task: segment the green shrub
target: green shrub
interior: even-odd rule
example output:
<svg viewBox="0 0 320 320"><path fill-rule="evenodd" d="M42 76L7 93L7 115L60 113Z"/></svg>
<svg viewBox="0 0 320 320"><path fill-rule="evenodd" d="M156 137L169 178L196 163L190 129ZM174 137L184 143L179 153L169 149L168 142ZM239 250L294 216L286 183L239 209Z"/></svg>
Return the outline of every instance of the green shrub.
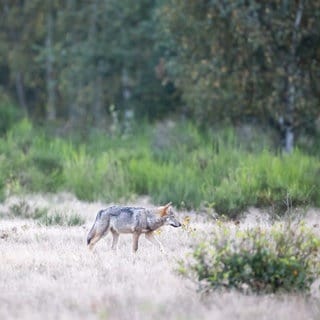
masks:
<svg viewBox="0 0 320 320"><path fill-rule="evenodd" d="M22 200L21 201L10 206L9 211L10 216L18 217L24 219L32 219L38 222L43 225L49 226L53 225L68 226L75 226L84 224L84 219L78 215L73 213L74 214L67 214L56 212L50 215L48 208L44 207L38 207L32 208L26 201Z"/></svg>
<svg viewBox="0 0 320 320"><path fill-rule="evenodd" d="M202 289L235 289L241 291L249 291L259 293L272 293L280 291L291 292L299 291L308 292L312 283L320 276L320 263L319 259L320 249L320 239L301 221L300 223L284 223L275 225L268 229L257 227L245 230L231 229L222 224L215 229L209 239L197 245L194 249L191 260L181 261L179 270L181 274L197 279Z"/></svg>
<svg viewBox="0 0 320 320"><path fill-rule="evenodd" d="M5 134L14 124L14 123L20 119L22 115L21 112L18 107L12 105L8 102L3 102L1 92L0 93L0 97L1 101L0 106L0 135Z"/></svg>
<svg viewBox="0 0 320 320"><path fill-rule="evenodd" d="M99 199L103 199L106 201L113 201L129 197L131 193L130 190L126 170L123 166L120 159L120 152L115 155L105 152L95 156L89 154L84 147L79 149L79 151L75 151L72 157L66 159L64 169L64 175L66 179L66 187L73 192L74 192L79 199L87 200L91 201Z"/></svg>
<svg viewBox="0 0 320 320"><path fill-rule="evenodd" d="M34 213L33 213L31 208L29 204L26 201L22 200L17 203L14 204L9 207L9 214L15 217L24 218L32 218Z"/></svg>
<svg viewBox="0 0 320 320"><path fill-rule="evenodd" d="M39 130L33 127L31 121L26 118L24 118L20 121L15 123L7 133L6 138L7 143L8 147L8 151L12 151L14 150L10 150L12 146L16 147L24 153L26 154L29 150L29 148L32 144L34 140L35 137L39 134Z"/></svg>
<svg viewBox="0 0 320 320"><path fill-rule="evenodd" d="M80 215L73 213L75 214L68 215L66 221L67 226L74 226L83 225L85 222L85 220L79 216Z"/></svg>
<svg viewBox="0 0 320 320"><path fill-rule="evenodd" d="M255 142L247 146L237 138L235 131L229 128L210 133L198 130L194 125L184 122L179 123L169 122L159 124L154 128L146 123L134 128L132 135L108 135L106 131L92 130L84 139L62 138L51 136L44 130L34 127L30 121L24 119L11 126L4 138L0 140L0 202L7 195L35 192L51 192L66 191L73 192L79 199L91 201L102 200L107 202L126 201L137 195L149 195L155 203L174 202L176 206L183 204L186 208L213 207L218 213L234 218L249 206L272 207L277 208L279 214L285 212L288 198L292 206L311 205L320 206L320 164L318 159L295 150L291 155L281 156L266 150L262 152ZM247 148L255 150L248 152Z"/></svg>
<svg viewBox="0 0 320 320"><path fill-rule="evenodd" d="M7 166L6 161L6 157L2 155L0 155L0 203L4 201L5 199L5 193L6 181L7 175L5 171Z"/></svg>
<svg viewBox="0 0 320 320"><path fill-rule="evenodd" d="M80 216L76 214L72 214L70 215L62 213L56 212L52 214L48 214L48 212L42 212L44 213L40 215L35 219L42 225L49 226L53 226L57 225L62 226L78 226L84 224L84 219L80 217Z"/></svg>
<svg viewBox="0 0 320 320"><path fill-rule="evenodd" d="M45 217L48 216L48 208L44 207L38 207L32 208L27 201L23 200L19 201L20 202L15 203L9 207L9 215L20 218L24 219L28 219L41 220Z"/></svg>
<svg viewBox="0 0 320 320"><path fill-rule="evenodd" d="M177 123L170 121L158 123L151 132L150 143L150 147L151 153L155 161L163 163L164 162L178 163L181 161L185 161L187 155L194 151L198 151L201 147L205 146L206 140L204 135L192 125L185 122Z"/></svg>
<svg viewBox="0 0 320 320"><path fill-rule="evenodd" d="M33 142L28 154L28 161L30 164L30 173L31 187L33 192L57 192L63 185L65 180L64 173L64 160L63 145L61 145L60 141L56 139L49 139L44 135L39 135L34 138Z"/></svg>
<svg viewBox="0 0 320 320"><path fill-rule="evenodd" d="M132 159L129 164L129 175L133 191L137 194L145 194L150 195L154 203L166 203L170 200L178 206L184 203L189 207L199 207L202 199L201 177L196 170L183 164L165 163L160 163L151 158L147 157L143 159Z"/></svg>
<svg viewBox="0 0 320 320"><path fill-rule="evenodd" d="M303 206L309 204L314 204L318 206L320 198L320 183L319 176L320 165L318 160L310 156L304 155L296 149L291 155L275 155L268 151L257 154L248 154L244 155L242 160L238 167L223 178L220 184L216 187L213 198L217 212L233 217L249 206L267 207L272 206L278 208L278 213L285 212L288 197L292 206Z"/></svg>

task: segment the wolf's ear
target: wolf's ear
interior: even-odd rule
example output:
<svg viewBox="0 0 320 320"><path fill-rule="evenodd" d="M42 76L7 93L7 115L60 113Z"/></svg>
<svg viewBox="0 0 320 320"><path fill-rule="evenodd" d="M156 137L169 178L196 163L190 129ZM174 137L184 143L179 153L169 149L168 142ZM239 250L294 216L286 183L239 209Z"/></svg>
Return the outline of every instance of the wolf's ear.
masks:
<svg viewBox="0 0 320 320"><path fill-rule="evenodd" d="M167 212L170 207L172 203L170 202L164 206L158 207L159 212L161 217L165 216L165 214L166 216L168 212Z"/></svg>

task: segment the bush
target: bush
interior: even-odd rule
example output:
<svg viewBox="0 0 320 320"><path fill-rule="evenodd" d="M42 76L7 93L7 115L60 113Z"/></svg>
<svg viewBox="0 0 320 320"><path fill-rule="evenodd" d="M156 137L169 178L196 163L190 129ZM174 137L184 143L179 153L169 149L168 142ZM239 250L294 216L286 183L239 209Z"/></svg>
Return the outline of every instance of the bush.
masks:
<svg viewBox="0 0 320 320"><path fill-rule="evenodd" d="M151 196L154 203L166 203L170 200L178 206L185 202L188 207L199 207L203 198L202 190L200 186L202 182L201 177L194 168L189 168L180 163L180 164L167 163L167 164L157 162L151 158L147 158L141 159L132 159L129 164L129 174L134 192L138 194L146 194Z"/></svg>
<svg viewBox="0 0 320 320"><path fill-rule="evenodd" d="M34 127L30 121L24 119L14 125L0 141L0 201L8 195L35 192L49 192L66 191L73 192L79 199L93 201L100 200L108 202L126 201L137 195L149 195L155 204L171 201L177 206L183 205L187 208L209 207L229 217L235 217L249 206L274 207L281 213L285 212L288 198L292 206L311 205L320 206L320 164L318 159L295 150L290 156L276 155L270 151L258 149L254 143L250 146L256 150L250 152L239 142L235 131L229 128L210 133L201 131L189 123L164 122L154 127L143 124L130 135L111 135L104 131L94 130L81 141L70 136L68 139L51 136L43 130Z"/></svg>
<svg viewBox="0 0 320 320"><path fill-rule="evenodd" d="M0 97L1 101L0 106L0 135L2 135L6 133L13 125L16 121L20 119L22 115L20 110L16 107L12 105L8 102L3 102L2 99L3 98L0 91Z"/></svg>
<svg viewBox="0 0 320 320"><path fill-rule="evenodd" d="M213 232L210 239L195 246L192 255L192 260L180 261L179 273L196 279L202 289L235 289L241 291L249 291L257 293L272 293L280 291L291 292L308 292L312 283L320 276L320 263L319 259L320 249L320 239L302 222L299 223L287 223L277 224L268 229L257 227L246 230L231 230L221 223Z"/></svg>
<svg viewBox="0 0 320 320"><path fill-rule="evenodd" d="M103 199L106 201L115 201L119 199L129 198L131 194L129 187L126 167L122 163L120 149L115 155L110 152L102 152L95 156L86 151L84 145L81 149L74 151L73 155L65 160L65 171L66 185L67 189L72 191L80 199L92 201L99 199ZM130 156L128 153L128 159Z"/></svg>
<svg viewBox="0 0 320 320"><path fill-rule="evenodd" d="M37 207L33 208L25 201L23 200L10 206L9 211L10 216L18 217L24 219L32 219L37 221L41 224L48 226L54 225L67 226L73 226L82 225L85 221L79 215L75 214L70 214L70 215L62 213L56 212L53 214L49 214L48 208L42 207L43 208Z"/></svg>
<svg viewBox="0 0 320 320"><path fill-rule="evenodd" d="M53 139L50 142L44 135L40 135L35 138L31 148L30 148L28 156L29 156L30 167L32 167L31 174L30 178L32 186L32 191L39 192L55 192L59 190L64 183L64 176L63 172L64 166L64 157L61 153L61 149L56 147L60 145L58 141Z"/></svg>
<svg viewBox="0 0 320 320"><path fill-rule="evenodd" d="M39 223L46 226L58 225L63 226L76 226L84 224L84 220L80 216L76 214L68 215L56 212L56 213L50 215L46 213L42 215L38 218Z"/></svg>
<svg viewBox="0 0 320 320"><path fill-rule="evenodd" d="M319 161L315 158L303 154L296 149L291 155L275 155L266 150L258 154L246 154L238 166L222 179L221 183L216 187L213 199L217 212L233 217L249 206L266 207L274 206L277 210L277 213L286 212L287 199L290 199L291 206L304 206L308 204L320 205Z"/></svg>

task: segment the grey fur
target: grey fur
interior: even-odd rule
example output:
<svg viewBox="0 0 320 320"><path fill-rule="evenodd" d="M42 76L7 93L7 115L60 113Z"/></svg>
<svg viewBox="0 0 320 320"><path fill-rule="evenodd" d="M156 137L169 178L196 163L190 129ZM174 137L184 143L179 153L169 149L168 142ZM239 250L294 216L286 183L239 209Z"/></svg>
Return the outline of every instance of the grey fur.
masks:
<svg viewBox="0 0 320 320"><path fill-rule="evenodd" d="M161 243L154 237L153 232L164 225L170 225L174 227L180 227L181 223L177 220L169 203L165 206L152 209L148 209L141 207L112 206L98 212L95 222L90 231L87 238L87 243L90 249L104 236L110 231L113 236L112 249L116 249L120 233L128 233L133 235L133 252L137 251L138 247L138 241L141 234L144 233L147 239L162 249Z"/></svg>

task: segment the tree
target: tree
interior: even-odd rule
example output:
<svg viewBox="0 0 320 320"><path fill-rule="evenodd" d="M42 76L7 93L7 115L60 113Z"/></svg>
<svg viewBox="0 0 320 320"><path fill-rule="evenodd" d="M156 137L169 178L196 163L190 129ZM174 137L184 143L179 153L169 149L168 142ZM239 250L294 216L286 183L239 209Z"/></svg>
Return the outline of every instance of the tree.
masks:
<svg viewBox="0 0 320 320"><path fill-rule="evenodd" d="M183 98L190 109L200 122L212 122L224 120L236 122L254 118L261 122L272 121L285 136L285 149L291 152L293 145L293 133L313 124L305 122L314 121L320 96L309 88L317 86L313 76L320 67L320 58L301 53L302 43L309 38L318 39L320 35L320 3L300 0L296 1L283 0L263 1L254 0L250 1L212 0L193 1L169 0L159 12L163 35L163 42L167 44L167 67L176 86L181 89ZM313 50L318 52L320 43L313 42ZM307 70L311 66L312 71Z"/></svg>
<svg viewBox="0 0 320 320"><path fill-rule="evenodd" d="M29 62L32 61L33 51L30 42L36 43L41 36L41 32L39 32L37 26L41 17L34 14L32 21L30 18L37 4L37 0L31 4L24 1L14 1L3 1L1 4L0 33L2 45L2 58L0 62L2 67L6 66L5 71L8 75L3 83L6 90L16 96L19 105L26 115L31 111L30 101L35 99L34 89L38 84L38 79L39 73L34 64Z"/></svg>
<svg viewBox="0 0 320 320"><path fill-rule="evenodd" d="M167 98L162 91L161 82L156 79L155 68L157 62L156 57L153 14L156 5L145 0L133 2L129 0L119 2L114 0L93 1L89 2L69 0L65 6L60 7L60 13L57 19L56 61L57 71L57 87L62 100L62 115L74 123L92 122L97 125L104 124L107 115L111 106L115 106L118 113L123 119L133 114L142 115L151 108L160 109L161 102ZM161 96L157 100L149 97Z"/></svg>
<svg viewBox="0 0 320 320"><path fill-rule="evenodd" d="M168 96L156 76L155 69L158 59L155 43L153 13L158 4L145 0L136 1L94 0L88 2L83 0L13 1L4 0L0 5L2 9L0 23L1 54L0 69L11 76L7 79L4 75L1 83L5 89L31 117L46 121L65 120L72 125L81 127L85 124L105 125L110 106L115 106L119 115L124 117L131 114L157 116L168 100Z"/></svg>

